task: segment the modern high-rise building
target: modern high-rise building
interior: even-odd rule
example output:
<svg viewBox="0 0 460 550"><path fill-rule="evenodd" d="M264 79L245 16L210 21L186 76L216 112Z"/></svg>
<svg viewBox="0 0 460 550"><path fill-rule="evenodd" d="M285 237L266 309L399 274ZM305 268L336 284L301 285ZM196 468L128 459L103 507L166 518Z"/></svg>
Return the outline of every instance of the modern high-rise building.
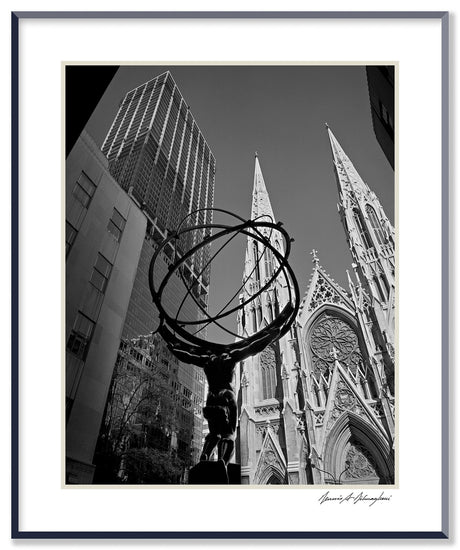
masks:
<svg viewBox="0 0 460 550"><path fill-rule="evenodd" d="M110 171L119 184L135 198L153 221L154 229L153 237L164 236L167 230L174 230L184 217L200 209L206 208L213 204L215 171L215 159L187 104L181 94L170 72L168 71L128 92L122 102L118 112L102 146L102 151L108 159ZM207 287L209 270L200 276L201 269L206 259L206 250L194 257L192 266L195 276ZM213 219L210 211L200 211L190 216L189 223L208 223ZM198 233L194 233L195 240L199 239ZM183 244L187 247L192 243L187 242Z"/></svg>
<svg viewBox="0 0 460 550"><path fill-rule="evenodd" d="M95 468L93 457L124 324L146 231L147 219L141 210L109 173L107 160L89 135L83 132L68 155L66 162L66 319L65 335L66 349L66 482L70 484L91 484Z"/></svg>
<svg viewBox="0 0 460 550"><path fill-rule="evenodd" d="M68 158L68 170L72 175L68 182L67 193L86 206L85 221L90 227L84 233L77 228L80 218L73 212L71 203L67 208L70 246L67 261L67 302L72 304L67 317L67 332L72 331L72 339L67 342L68 365L73 365L75 352L80 355L79 377L72 385L72 399L68 395L69 411L67 429L67 478L69 483L91 483L94 473L93 459L113 372L121 346L155 330L158 324L158 313L153 305L148 282L148 267L153 254L161 242L176 229L181 220L187 217L187 224L200 224L212 221L211 211L201 209L213 207L215 172L215 158L170 73L166 72L127 93L102 146L102 153L93 151L100 168L116 189L108 196L99 190L100 174L92 176L92 186L85 180L87 159L78 152ZM135 245L130 250L132 257L129 266L130 278L120 294L120 304L115 293L110 305L120 322L112 327L104 326L81 310L82 297L79 284L84 284L82 271L88 272L88 285L99 282L91 273L91 265L98 260L85 251L99 248L100 239L108 240L104 231L91 233L92 225L100 226L123 248L125 236L132 225L127 212L133 211L139 219ZM155 348L163 354L155 361L175 369L170 384L174 391L179 387L183 394L179 401L185 405L179 415L175 445L190 462L198 456L201 444L202 418L197 413L204 399L204 380L202 371L194 366L177 363L164 346ZM197 320L199 306L206 309L209 281L208 250L203 249L184 264L181 271L182 280L173 278L163 298L170 312L178 308L184 280L190 287L194 299L182 305L181 316L189 320ZM175 243L176 250L168 246L160 256L155 277L157 282L167 273L175 253L180 255L204 237L205 229ZM123 262L121 270L115 269L119 256L111 248L110 269L100 262L95 266L107 280L100 283L108 294L112 282L122 281L128 268ZM104 357L104 375L96 374L102 369L88 362L92 349L98 347L100 331L110 333L110 344L100 349L96 361ZM81 393L80 374L87 372L92 386L86 394ZM99 202L105 200L104 208L115 211L109 220L97 220L102 213ZM77 337L84 341L83 352L77 344ZM122 197L127 206L114 204ZM75 405L85 402L84 410ZM76 312L85 315L83 322Z"/></svg>
<svg viewBox="0 0 460 550"><path fill-rule="evenodd" d="M293 330L277 343L241 364L237 379L240 412L237 443L243 484L392 484L395 480L394 445L395 433L395 274L394 231L376 195L362 179L333 134L328 128L339 195L339 211L353 260L354 279L349 276L349 293L336 283L320 264L315 250L313 254L313 272ZM274 301L284 304L286 289L274 287L263 293L239 321L239 335L250 335L270 320ZM247 246L244 279L249 279L249 287L266 278L270 263L249 238ZM273 214L256 158L252 215Z"/></svg>
<svg viewBox="0 0 460 550"><path fill-rule="evenodd" d="M124 482L133 484L142 483L184 483L190 463L199 459L191 455L190 442L184 441L183 432L201 442L203 432L201 422L195 424L194 417L202 418L202 399L178 381L178 360L173 356L168 360L169 354L165 349L166 345L157 332L130 340L123 339L120 345L95 458L98 466L94 483ZM201 384L205 384L203 374ZM114 460L119 455L122 460Z"/></svg>
<svg viewBox="0 0 460 550"><path fill-rule="evenodd" d="M187 225L200 225L212 222L212 212L205 209L213 206L215 175L215 159L187 104L181 94L170 72L166 72L127 93L102 146L102 150L107 156L111 173L120 184L139 204L147 216L147 228L122 335L126 340L147 334L158 326L158 313L152 301L148 283L148 271L151 258L158 244L178 227L179 223L187 216ZM164 301L171 313L176 311L183 295L184 281L191 287L193 298L181 304L181 318L196 320L199 308L207 309L210 269L206 264L209 257L209 249L203 248L183 265L182 273L183 281L173 277L165 290ZM197 366L179 363L177 378L188 403L193 403L180 417L182 421L177 435L179 449L194 460L198 460L201 444L202 417L195 414L196 404L204 400L203 372ZM204 238L208 230L191 232L176 242L176 250L168 246L157 263L156 282L160 281L168 271L174 252L179 255ZM165 348L163 360L172 364L175 360ZM189 427L190 421L194 426L191 434Z"/></svg>

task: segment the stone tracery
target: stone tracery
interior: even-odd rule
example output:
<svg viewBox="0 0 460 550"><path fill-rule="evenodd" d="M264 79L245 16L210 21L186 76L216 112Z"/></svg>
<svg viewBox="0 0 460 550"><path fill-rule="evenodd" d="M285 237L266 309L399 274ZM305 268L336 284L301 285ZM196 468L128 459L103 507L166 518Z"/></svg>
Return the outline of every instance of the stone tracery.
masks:
<svg viewBox="0 0 460 550"><path fill-rule="evenodd" d="M343 297L339 293L323 276L319 271L318 276L313 294L308 307L308 311L312 311L324 303L330 303L346 305Z"/></svg>
<svg viewBox="0 0 460 550"><path fill-rule="evenodd" d="M310 336L310 347L312 354L313 373L317 378L322 375L327 381L328 376L326 374L332 367L336 358L349 372L355 378L359 369L364 376L365 367L356 332L348 323L336 316L331 316L325 312L316 322Z"/></svg>
<svg viewBox="0 0 460 550"><path fill-rule="evenodd" d="M348 467L347 471L345 473L345 479L379 478L379 476L375 462L367 449L363 446L356 442L351 442L346 455L346 463Z"/></svg>

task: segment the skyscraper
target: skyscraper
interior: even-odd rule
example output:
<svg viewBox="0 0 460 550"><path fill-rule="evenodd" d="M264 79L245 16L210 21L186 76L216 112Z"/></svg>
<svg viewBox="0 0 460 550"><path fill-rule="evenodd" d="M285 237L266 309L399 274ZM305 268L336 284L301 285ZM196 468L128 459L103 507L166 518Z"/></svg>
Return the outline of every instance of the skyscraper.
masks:
<svg viewBox="0 0 460 550"><path fill-rule="evenodd" d="M317 251L313 251L313 272L298 315L295 328L279 342L279 351L268 349L241 365L238 381L240 410L238 442L243 482L253 484L393 484L395 477L394 459L395 409L394 370L395 276L394 231L376 196L362 179L333 134L328 128L339 195L339 211L353 260L354 279L348 275L350 291L343 290L320 264ZM269 292L264 292L252 313L254 332L270 313L272 298ZM261 185L260 167L257 161L252 203L271 209L265 186ZM254 270L267 268L248 238L245 266L245 277ZM245 328L239 323L240 335L246 335ZM253 205L252 216L257 215Z"/></svg>
<svg viewBox="0 0 460 550"><path fill-rule="evenodd" d="M186 215L213 204L215 168L215 159L189 108L172 77L168 71L126 93L102 147L102 151L108 159L110 171L119 184L135 198L153 221L155 227L154 236L176 228L178 224ZM211 212L196 213L190 219L190 223L211 222ZM200 265L194 265L196 274L200 272ZM205 259L197 255L196 263Z"/></svg>
<svg viewBox="0 0 460 550"><path fill-rule="evenodd" d="M215 159L207 143L170 73L165 72L126 94L103 143L102 152L92 151L92 155L97 157L93 163L110 178L111 194L106 196L99 189L100 174L94 171L93 185L86 190L86 180L72 174L84 173L88 160L81 148L68 158L68 168L72 175L68 182L68 197L85 192L85 220L89 229L83 233L76 228L79 222L71 212L76 208L70 204L67 209L69 226L69 251L67 267L67 299L68 305L67 332L73 331L67 345L67 371L80 347L75 342L84 340L84 354L79 359L79 373L72 385L67 428L67 478L70 483L90 483L94 470L93 458L110 384L121 342L126 348L126 341L150 334L158 324L157 312L152 303L147 276L150 260L159 243L187 216L190 224L211 222L211 212L199 209L213 207ZM99 247L106 239L115 239L120 247L131 245L130 281L123 288L123 302L117 303L117 295L111 295L110 307L116 313L117 325L103 325L96 319L81 321L82 295L75 290L75 277L82 281L82 271L88 272L88 284L97 280L91 276L91 266L97 259L84 251ZM201 407L204 396L204 381L202 372L194 366L178 364L161 345L161 357L156 355L155 364L161 363L166 370L171 369L171 388L179 408L177 433L170 434L177 450L190 461L198 455L201 442ZM202 307L206 308L210 269L206 265L208 251L204 249L183 265L182 276L193 283L192 292ZM123 279L127 265L116 268L117 250L111 246L111 269L102 273L106 280L101 282L108 294L112 282ZM157 281L167 272L173 257L173 247L167 247L158 262ZM177 253L182 253L204 235L194 231L193 236L177 242ZM181 315L193 321L197 318L198 307L187 303L182 309ZM172 310L179 305L173 283L164 297ZM99 220L100 203L105 200L104 208L115 212L109 220ZM80 392L82 372L88 375L88 384L94 384L88 394ZM98 349L99 333L110 333L110 344ZM127 212L136 213L137 229L130 233ZM100 361L104 355L103 376L93 361ZM102 227L100 234L90 231L93 224ZM89 362L91 350L97 348L99 353ZM132 235L130 243L125 242L125 233ZM88 262L87 270L81 263L82 256ZM123 208L117 205L123 199Z"/></svg>
<svg viewBox="0 0 460 550"><path fill-rule="evenodd" d="M169 70L127 93L102 146L102 150L107 156L111 173L120 184L139 204L148 217L147 228L122 335L126 340L147 334L157 327L157 310L153 305L148 284L148 270L151 258L158 244L186 217L188 225L199 225L212 222L211 210L202 210L213 206L215 175L215 159L187 104L181 94ZM196 366L179 363L177 377L182 394L180 400L184 410L179 413L179 433L174 434L182 454L197 459L200 451L202 422L201 405L204 398L204 379L202 371ZM204 248L187 261L183 268L183 278L190 284L193 297L203 309L207 309L210 269L205 263L209 258L208 249ZM169 304L169 311L175 312L179 305L183 287L179 280L172 279L165 292L164 300ZM206 230L190 232L176 243L178 254L187 250L206 234ZM172 246L165 249L165 253L157 264L157 283L165 275L173 256ZM181 316L189 320L197 320L198 308L192 299L181 304ZM177 360L163 347L161 361L173 365Z"/></svg>

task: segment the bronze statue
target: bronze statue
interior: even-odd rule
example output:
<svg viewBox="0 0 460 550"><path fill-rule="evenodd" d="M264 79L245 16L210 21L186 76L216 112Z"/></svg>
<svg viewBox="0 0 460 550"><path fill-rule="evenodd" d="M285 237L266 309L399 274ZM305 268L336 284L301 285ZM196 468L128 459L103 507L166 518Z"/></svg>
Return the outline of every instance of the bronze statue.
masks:
<svg viewBox="0 0 460 550"><path fill-rule="evenodd" d="M204 208L197 210L187 215L171 233L157 247L151 259L149 270L149 283L153 301L159 313L160 323L157 329L172 353L182 362L196 365L204 370L209 386L207 398L203 413L208 422L209 432L205 439L200 462L189 471L189 484L236 483L238 465L228 465L234 449L237 419L237 405L232 382L236 364L249 356L259 353L272 342L285 335L296 318L300 303L300 292L294 273L288 262L292 240L280 222L275 224L269 216L261 216L253 220L246 220L225 210ZM252 239L257 246L256 266L226 303L218 305L214 314L209 313L207 306L199 297L198 291L208 276L211 264L233 239L238 236ZM250 308L262 293L274 289L276 318L268 325L246 339L229 329L221 320ZM235 338L232 343L226 344L210 342L199 336L210 324ZM250 284L260 262L267 258L268 252L273 261L271 274L255 284ZM286 289L284 298L288 304L278 314L278 300L275 285L276 281ZM223 221L197 224L200 215L212 220L213 211L224 217ZM191 319L184 306L187 301L195 306L198 315ZM178 302L164 299L168 292L174 292L179 298ZM164 274L162 263L156 261L160 258L167 258L168 270ZM217 444L218 461L209 460ZM193 275L189 267L194 264ZM209 254L212 245L215 251Z"/></svg>
<svg viewBox="0 0 460 550"><path fill-rule="evenodd" d="M187 343L179 339L161 322L159 330L169 349L179 360L203 368L209 387L206 403L202 413L209 423L209 433L206 437L200 460L207 461L217 444L218 449L218 459L227 465L233 453L236 429L237 415L237 405L232 380L236 364L248 357L262 351L266 346L275 341L280 337L293 313L294 306L289 302L276 319L264 329L251 337L229 345L217 344L210 344L207 349Z"/></svg>

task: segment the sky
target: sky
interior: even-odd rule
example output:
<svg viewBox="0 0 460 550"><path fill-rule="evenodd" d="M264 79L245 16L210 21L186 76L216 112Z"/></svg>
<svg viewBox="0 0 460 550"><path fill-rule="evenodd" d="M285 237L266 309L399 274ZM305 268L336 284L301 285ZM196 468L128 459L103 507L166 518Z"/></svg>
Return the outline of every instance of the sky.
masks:
<svg viewBox="0 0 460 550"><path fill-rule="evenodd" d="M171 73L216 159L215 207L226 209L248 219L250 215L254 170L254 156L257 152L276 220L281 221L294 241L289 262L297 277L302 297L306 291L313 268L310 252L315 247L322 267L348 291L346 269L351 269L351 256L337 209L338 196L329 141L325 125L327 123L363 179L377 195L390 221L394 224L394 173L376 139L373 131L365 68L361 66L128 66L120 67L85 128L100 147L126 92L167 70ZM209 302L212 311L216 303L222 303L222 296L240 285L243 271L245 239L241 239L212 265Z"/></svg>

